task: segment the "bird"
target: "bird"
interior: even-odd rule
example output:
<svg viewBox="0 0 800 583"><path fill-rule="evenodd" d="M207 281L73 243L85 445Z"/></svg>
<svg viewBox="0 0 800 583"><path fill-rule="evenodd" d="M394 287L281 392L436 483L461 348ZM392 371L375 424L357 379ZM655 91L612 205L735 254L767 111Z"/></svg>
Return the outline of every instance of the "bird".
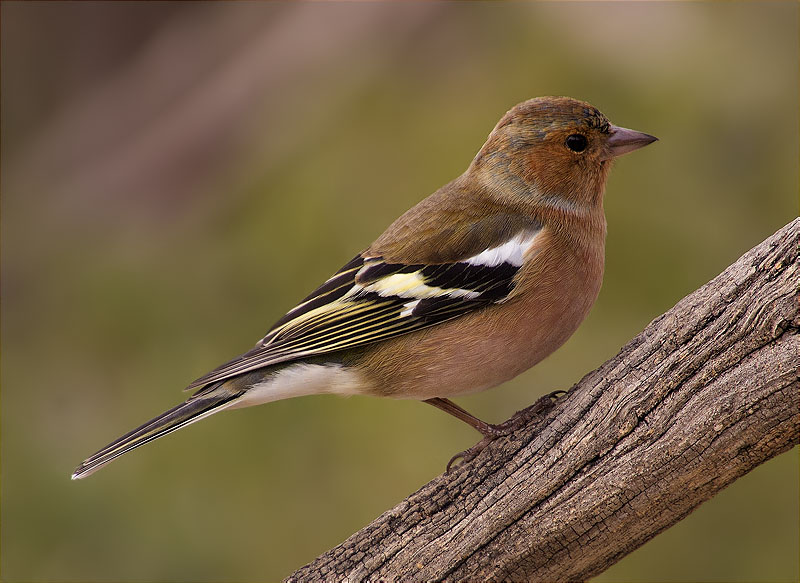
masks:
<svg viewBox="0 0 800 583"><path fill-rule="evenodd" d="M485 437L479 443L449 460L447 471L455 461L470 462L491 441L515 430L546 408L559 391L543 397L501 425L487 424L451 401L451 397L483 391L519 375L559 348L577 329L598 297L603 277L607 225L603 205L606 181L614 159L658 140L652 135L614 125L594 105L568 97L537 97L515 105L497 123L465 172L402 214L377 239L276 322L254 348L201 376L185 389L195 391L187 400L110 443L80 464L71 479L84 478L125 453L218 412L312 394L363 395L421 400L471 425Z"/></svg>

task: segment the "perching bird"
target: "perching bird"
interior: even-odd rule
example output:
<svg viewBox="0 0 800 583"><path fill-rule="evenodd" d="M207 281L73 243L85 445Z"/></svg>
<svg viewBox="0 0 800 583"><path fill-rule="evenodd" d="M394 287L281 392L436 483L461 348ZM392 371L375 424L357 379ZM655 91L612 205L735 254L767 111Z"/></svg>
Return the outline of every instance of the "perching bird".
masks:
<svg viewBox="0 0 800 583"><path fill-rule="evenodd" d="M487 441L516 429L539 405L500 426L483 423L447 398L485 390L512 378L544 359L572 335L592 307L602 283L606 229L603 201L606 180L614 158L652 143L656 137L613 125L591 104L564 97L541 97L520 103L503 116L465 172L402 215L374 242L273 325L256 347L192 382L187 389L198 389L188 400L116 440L83 462L71 478L85 477L126 452L219 411L312 394L367 395L424 400L470 424L486 437L479 445L453 458L471 459Z"/></svg>

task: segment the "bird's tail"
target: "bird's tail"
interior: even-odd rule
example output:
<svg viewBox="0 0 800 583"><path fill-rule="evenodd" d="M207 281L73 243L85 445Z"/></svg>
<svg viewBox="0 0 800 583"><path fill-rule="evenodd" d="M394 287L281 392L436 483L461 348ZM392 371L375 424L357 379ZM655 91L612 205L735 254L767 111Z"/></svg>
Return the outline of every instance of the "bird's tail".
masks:
<svg viewBox="0 0 800 583"><path fill-rule="evenodd" d="M171 409L119 438L91 456L78 466L72 475L72 480L81 479L91 474L118 457L138 447L213 414L231 405L242 393L229 390L217 383L200 391L183 403Z"/></svg>

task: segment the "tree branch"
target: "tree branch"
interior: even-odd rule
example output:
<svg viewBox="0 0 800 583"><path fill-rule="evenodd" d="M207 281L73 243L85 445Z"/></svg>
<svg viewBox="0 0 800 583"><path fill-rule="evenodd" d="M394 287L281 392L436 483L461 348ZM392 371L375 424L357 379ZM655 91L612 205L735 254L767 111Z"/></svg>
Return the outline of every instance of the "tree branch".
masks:
<svg viewBox="0 0 800 583"><path fill-rule="evenodd" d="M583 581L599 573L682 518L740 476L800 442L800 295L800 217L740 258L736 263L658 318L609 361L585 377L543 417L509 437L495 441L473 462L439 477L333 549L291 575L289 581L329 579L495 580Z"/></svg>

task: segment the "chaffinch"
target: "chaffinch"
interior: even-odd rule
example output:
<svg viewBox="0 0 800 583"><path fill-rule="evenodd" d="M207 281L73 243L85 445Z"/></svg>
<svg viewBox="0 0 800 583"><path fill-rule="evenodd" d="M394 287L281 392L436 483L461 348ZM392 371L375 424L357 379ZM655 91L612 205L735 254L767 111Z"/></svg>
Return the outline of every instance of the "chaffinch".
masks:
<svg viewBox="0 0 800 583"><path fill-rule="evenodd" d="M71 477L81 479L128 451L220 411L310 394L368 395L423 400L467 422L486 436L480 444L452 458L471 459L487 441L514 430L544 405L542 400L503 425L486 424L450 401L449 397L485 390L510 379L544 359L572 335L593 305L602 283L606 223L603 208L604 185L614 158L656 141L654 136L612 125L604 115L588 103L564 97L542 97L520 103L503 116L465 172L399 217L379 238L279 320L251 350L209 372L188 386L196 391L189 399L106 446L81 464Z"/></svg>

